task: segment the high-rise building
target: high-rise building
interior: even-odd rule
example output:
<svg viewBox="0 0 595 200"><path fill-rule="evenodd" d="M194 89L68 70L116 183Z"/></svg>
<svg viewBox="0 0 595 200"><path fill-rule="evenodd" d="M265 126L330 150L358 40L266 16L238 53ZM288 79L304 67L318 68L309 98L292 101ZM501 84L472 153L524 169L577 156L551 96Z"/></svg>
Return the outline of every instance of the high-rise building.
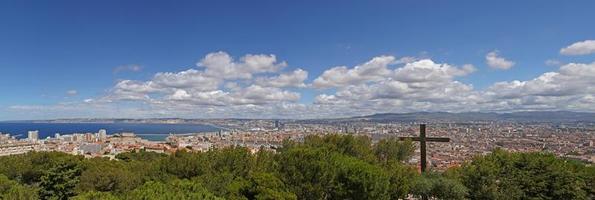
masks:
<svg viewBox="0 0 595 200"><path fill-rule="evenodd" d="M33 131L28 131L28 140L33 141L37 141L39 137L39 131L37 130Z"/></svg>
<svg viewBox="0 0 595 200"><path fill-rule="evenodd" d="M107 139L107 131L104 129L100 129L97 134L97 136L96 136L98 140L103 141Z"/></svg>
<svg viewBox="0 0 595 200"><path fill-rule="evenodd" d="M284 125L282 125L284 124L279 121L281 120L275 120L274 123L275 129L278 130L282 130Z"/></svg>
<svg viewBox="0 0 595 200"><path fill-rule="evenodd" d="M94 142L94 135L91 133L86 133L84 136L84 141L89 142Z"/></svg>

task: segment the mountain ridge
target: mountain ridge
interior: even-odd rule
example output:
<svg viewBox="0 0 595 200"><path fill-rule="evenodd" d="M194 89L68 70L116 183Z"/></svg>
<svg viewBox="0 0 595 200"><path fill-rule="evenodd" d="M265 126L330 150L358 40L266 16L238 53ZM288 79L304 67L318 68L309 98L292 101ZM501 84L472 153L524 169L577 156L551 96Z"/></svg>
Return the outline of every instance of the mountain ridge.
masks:
<svg viewBox="0 0 595 200"><path fill-rule="evenodd" d="M430 112L424 111L422 112L396 113L378 113L369 115L346 117L333 118L295 119L278 119L283 121L292 120L304 122L312 121L324 121L333 122L340 121L344 122L353 121L394 122L468 122L491 121L526 122L595 122L595 113L589 112L559 111L524 111L503 113L491 112ZM182 123L204 123L222 120L277 120L273 118L272 119L226 118L185 118L165 117L163 118L80 118L60 119L38 120L20 120L0 121L0 123L15 122L40 123L171 123L175 124Z"/></svg>
<svg viewBox="0 0 595 200"><path fill-rule="evenodd" d="M517 112L504 113L488 112L463 112L459 113L447 112L423 112L401 113L380 113L371 115L352 117L349 119L355 119L375 121L412 121L451 121L458 122L481 121L494 121L527 122L595 122L595 113L585 112L561 111L521 111Z"/></svg>

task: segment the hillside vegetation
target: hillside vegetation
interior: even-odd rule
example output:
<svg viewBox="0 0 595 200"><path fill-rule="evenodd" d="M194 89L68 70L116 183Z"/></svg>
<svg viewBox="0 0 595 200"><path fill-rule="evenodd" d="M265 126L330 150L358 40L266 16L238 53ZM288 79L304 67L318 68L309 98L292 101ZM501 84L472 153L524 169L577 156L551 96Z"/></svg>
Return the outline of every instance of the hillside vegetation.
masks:
<svg viewBox="0 0 595 200"><path fill-rule="evenodd" d="M369 138L346 135L308 136L303 143L286 141L277 152L263 151L253 154L241 147L214 149L207 152L195 153L181 151L171 155L146 152L126 153L118 155L116 161L102 158L86 159L82 157L53 152L34 152L22 155L0 157L0 199L103 199L107 200L166 199L341 199L398 199L410 196L426 195L441 199L594 199L595 168L581 163L561 159L546 153L511 153L498 149L489 155L476 157L460 167L450 169L442 173L432 172L422 175L417 172L416 167L404 163L411 157L414 149L411 142L394 139L385 139L373 145Z"/></svg>

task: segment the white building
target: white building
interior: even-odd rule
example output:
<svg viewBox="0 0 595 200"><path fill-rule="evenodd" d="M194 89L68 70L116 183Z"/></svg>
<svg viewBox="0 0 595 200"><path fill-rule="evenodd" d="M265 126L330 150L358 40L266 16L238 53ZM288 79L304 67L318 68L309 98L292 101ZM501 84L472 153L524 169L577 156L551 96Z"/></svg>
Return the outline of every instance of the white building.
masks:
<svg viewBox="0 0 595 200"><path fill-rule="evenodd" d="M22 154L26 153L30 151L33 151L38 144L36 144L28 142L18 142L16 143L12 143L0 144L0 156L6 156L11 155Z"/></svg>
<svg viewBox="0 0 595 200"><path fill-rule="evenodd" d="M107 131L104 129L100 129L97 134L96 136L99 141L105 141L107 138Z"/></svg>
<svg viewBox="0 0 595 200"><path fill-rule="evenodd" d="M39 131L37 130L33 131L28 131L28 140L31 141L37 141L39 138Z"/></svg>

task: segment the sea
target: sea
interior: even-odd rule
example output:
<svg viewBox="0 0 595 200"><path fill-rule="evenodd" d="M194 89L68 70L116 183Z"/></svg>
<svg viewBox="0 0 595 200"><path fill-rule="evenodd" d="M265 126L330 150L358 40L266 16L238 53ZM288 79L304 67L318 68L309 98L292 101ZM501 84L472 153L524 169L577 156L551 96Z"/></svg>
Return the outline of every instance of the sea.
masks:
<svg viewBox="0 0 595 200"><path fill-rule="evenodd" d="M77 133L95 133L101 129L105 129L109 135L125 132L132 132L144 139L152 141L164 141L169 134L186 134L195 133L216 132L220 130L219 128L207 125L191 124L158 124L136 123L16 123L0 122L0 133L5 134L9 134L18 138L26 138L28 131L39 131L39 138L44 139L48 137L53 137L57 133L63 135Z"/></svg>

